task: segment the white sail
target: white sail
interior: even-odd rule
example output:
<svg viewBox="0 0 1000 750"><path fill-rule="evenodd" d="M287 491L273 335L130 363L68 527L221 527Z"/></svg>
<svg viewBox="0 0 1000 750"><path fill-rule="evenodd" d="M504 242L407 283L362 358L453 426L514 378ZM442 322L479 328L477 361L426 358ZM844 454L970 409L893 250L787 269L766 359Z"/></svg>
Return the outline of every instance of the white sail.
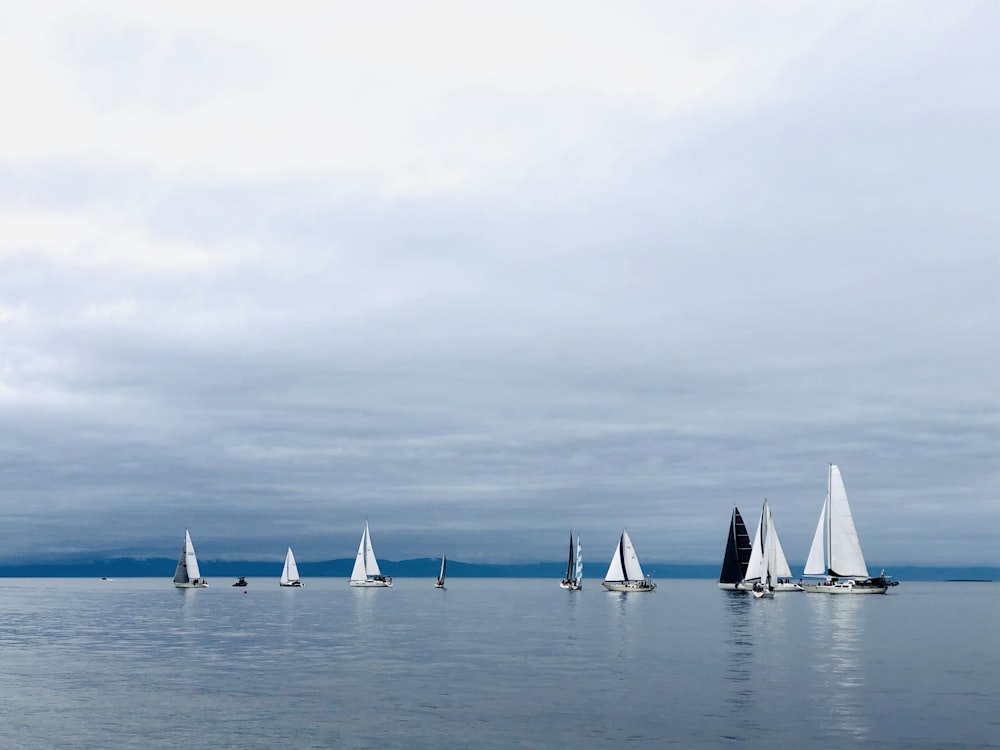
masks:
<svg viewBox="0 0 1000 750"><path fill-rule="evenodd" d="M757 524L755 535L752 543L751 552L744 578L745 582L757 581L763 579L765 574L765 561L763 548L762 527L764 517L763 512Z"/></svg>
<svg viewBox="0 0 1000 750"><path fill-rule="evenodd" d="M583 579L583 567L582 550L579 536L577 536L576 541L575 569L574 574L576 580L578 584L581 584Z"/></svg>
<svg viewBox="0 0 1000 750"><path fill-rule="evenodd" d="M869 574L864 558L848 501L846 490L839 469L836 465L830 465L829 555L830 561L829 567L834 576L868 578Z"/></svg>
<svg viewBox="0 0 1000 750"><path fill-rule="evenodd" d="M289 585L294 582L299 581L300 577L292 549L289 547L287 551L283 569L280 580L281 585Z"/></svg>
<svg viewBox="0 0 1000 750"><path fill-rule="evenodd" d="M173 581L179 587L202 587L208 585L201 576L195 550L188 530L186 529L183 543Z"/></svg>
<svg viewBox="0 0 1000 750"><path fill-rule="evenodd" d="M366 521L356 558L351 577L351 581L366 581L369 573L366 569L367 551L371 547L369 530L367 521Z"/></svg>
<svg viewBox="0 0 1000 750"><path fill-rule="evenodd" d="M442 587L445 581L446 573L446 556L444 553L442 556L442 561L440 570L439 575L437 579L437 585Z"/></svg>
<svg viewBox="0 0 1000 750"><path fill-rule="evenodd" d="M803 573L806 576L825 576L827 571L825 559L826 510L829 502L829 495L828 493L824 502Z"/></svg>
<svg viewBox="0 0 1000 750"><path fill-rule="evenodd" d="M804 575L813 576L829 575L846 578L868 578L869 574L849 505L846 491L839 468L831 464L829 470L829 486L804 571Z"/></svg>
<svg viewBox="0 0 1000 750"><path fill-rule="evenodd" d="M769 504L765 501L757 527L744 580L745 582L766 581L769 575L772 579L781 578L790 579L792 575L775 526Z"/></svg>
<svg viewBox="0 0 1000 750"><path fill-rule="evenodd" d="M365 552L365 567L367 575L371 576L382 575L372 546L370 533L366 522L365 534L367 541Z"/></svg>
<svg viewBox="0 0 1000 750"><path fill-rule="evenodd" d="M201 578L199 567L193 544L188 530L186 528L185 533L185 537L175 573L174 583L187 583L193 580Z"/></svg>
<svg viewBox="0 0 1000 750"><path fill-rule="evenodd" d="M774 556L774 567L772 572L779 578L791 579L792 573L772 520L771 533L773 538Z"/></svg>
<svg viewBox="0 0 1000 750"><path fill-rule="evenodd" d="M392 587L391 577L382 575L380 568L373 549L369 528L366 520L364 529L351 576L350 582L351 586L382 587Z"/></svg>
<svg viewBox="0 0 1000 750"><path fill-rule="evenodd" d="M640 564L633 545L627 531L623 531L605 578L607 582L626 581L643 581L645 577Z"/></svg>
<svg viewBox="0 0 1000 750"><path fill-rule="evenodd" d="M651 579L646 577L642 569L633 545L627 531L623 531L616 548L603 583L604 587L610 591L622 592L639 591L655 591L656 585Z"/></svg>

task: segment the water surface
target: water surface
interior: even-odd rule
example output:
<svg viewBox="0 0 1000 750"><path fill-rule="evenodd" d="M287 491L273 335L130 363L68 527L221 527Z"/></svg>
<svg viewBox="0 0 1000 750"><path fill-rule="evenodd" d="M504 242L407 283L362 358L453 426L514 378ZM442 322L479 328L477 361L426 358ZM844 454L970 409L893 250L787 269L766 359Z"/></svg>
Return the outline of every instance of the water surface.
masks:
<svg viewBox="0 0 1000 750"><path fill-rule="evenodd" d="M1000 747L1000 585L990 584L905 583L886 596L779 595L771 602L718 590L712 581L663 580L653 594L611 594L591 580L580 593L560 590L555 580L454 578L442 592L428 579L397 579L392 590L350 589L344 579L311 579L303 589L279 589L276 580L250 578L246 590L217 579L208 590L175 590L167 578L100 581L74 579L0 579L0 748L275 748L543 748L664 747L969 748Z"/></svg>

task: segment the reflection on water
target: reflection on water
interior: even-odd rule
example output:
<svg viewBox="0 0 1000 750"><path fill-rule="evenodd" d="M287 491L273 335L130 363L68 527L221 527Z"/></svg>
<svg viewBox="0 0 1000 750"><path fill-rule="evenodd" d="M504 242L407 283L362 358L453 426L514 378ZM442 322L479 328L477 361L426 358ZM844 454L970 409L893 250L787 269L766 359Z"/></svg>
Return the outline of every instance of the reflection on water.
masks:
<svg viewBox="0 0 1000 750"><path fill-rule="evenodd" d="M641 651L645 644L640 640L635 638L634 632L636 627L641 625L642 621L639 615L643 607L643 600L650 596L656 596L655 592L628 593L624 592L606 592L601 595L608 602L612 615L611 632L614 636L608 640L617 646L616 657L620 660L630 657L637 651Z"/></svg>
<svg viewBox="0 0 1000 750"><path fill-rule="evenodd" d="M753 684L755 648L754 631L750 616L752 608L750 594L743 592L725 592L725 627L722 631L724 639L720 649L724 658L724 680L727 688L723 707L728 713L739 717L739 721L732 723L723 735L725 739L740 740L745 739L745 733L760 728L756 717Z"/></svg>
<svg viewBox="0 0 1000 750"><path fill-rule="evenodd" d="M818 689L819 708L816 720L829 729L834 736L850 739L852 744L861 745L869 738L871 716L864 702L865 681L861 655L865 637L866 597L853 595L825 595L807 594L808 611L816 638L811 663Z"/></svg>

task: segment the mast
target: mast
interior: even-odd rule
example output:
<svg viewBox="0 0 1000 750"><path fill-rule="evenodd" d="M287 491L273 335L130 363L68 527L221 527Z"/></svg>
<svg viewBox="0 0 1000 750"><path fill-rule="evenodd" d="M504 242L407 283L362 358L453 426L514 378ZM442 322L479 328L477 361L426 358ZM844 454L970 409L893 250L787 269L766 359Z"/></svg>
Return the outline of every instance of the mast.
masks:
<svg viewBox="0 0 1000 750"><path fill-rule="evenodd" d="M826 541L824 550L826 566L826 573L828 576L832 574L832 470L833 464L828 464L828 492L826 498L825 512L826 516Z"/></svg>

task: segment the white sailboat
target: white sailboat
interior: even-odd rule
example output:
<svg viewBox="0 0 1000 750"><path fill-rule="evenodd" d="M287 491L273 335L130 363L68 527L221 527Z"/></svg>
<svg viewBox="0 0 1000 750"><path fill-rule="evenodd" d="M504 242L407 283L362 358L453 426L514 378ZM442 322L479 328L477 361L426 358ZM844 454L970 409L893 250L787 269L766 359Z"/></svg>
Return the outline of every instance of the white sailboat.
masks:
<svg viewBox="0 0 1000 750"><path fill-rule="evenodd" d="M292 549L288 547L281 576L279 582L279 586L284 587L301 587L304 585L301 581L296 562Z"/></svg>
<svg viewBox="0 0 1000 750"><path fill-rule="evenodd" d="M392 577L382 575L372 546L368 523L366 520L354 567L351 575L350 586L355 587L392 587Z"/></svg>
<svg viewBox="0 0 1000 750"><path fill-rule="evenodd" d="M439 574L435 583L435 588L443 589L445 581L447 560L445 554L443 554L442 559L441 566Z"/></svg>
<svg viewBox="0 0 1000 750"><path fill-rule="evenodd" d="M776 561L776 556L771 514L766 499L763 506L754 541L752 545L751 555L744 581L744 588L749 586L754 598L773 598Z"/></svg>
<svg viewBox="0 0 1000 750"><path fill-rule="evenodd" d="M642 592L655 590L657 584L649 577L644 575L633 545L628 533L625 529L620 538L602 585L609 591L626 592Z"/></svg>
<svg viewBox="0 0 1000 750"><path fill-rule="evenodd" d="M578 590L582 589L583 570L582 551L579 536L577 535L574 542L574 537L571 530L569 545L569 549L567 569L565 578L559 584L561 588L569 590Z"/></svg>
<svg viewBox="0 0 1000 750"><path fill-rule="evenodd" d="M758 583L772 593L779 592L804 591L803 587L791 580L792 574L775 527L768 502L765 500L753 543L745 577L741 588L756 592Z"/></svg>
<svg viewBox="0 0 1000 750"><path fill-rule="evenodd" d="M208 587L208 581L201 577L195 550L188 530L186 528L184 541L173 580L175 587L180 588L197 588Z"/></svg>
<svg viewBox="0 0 1000 750"><path fill-rule="evenodd" d="M821 512L804 571L804 576L823 577L822 581L803 584L804 590L811 593L850 594L882 594L899 583L888 578L883 572L877 577L870 577L861 548L839 467L831 463L828 478L828 490Z"/></svg>

